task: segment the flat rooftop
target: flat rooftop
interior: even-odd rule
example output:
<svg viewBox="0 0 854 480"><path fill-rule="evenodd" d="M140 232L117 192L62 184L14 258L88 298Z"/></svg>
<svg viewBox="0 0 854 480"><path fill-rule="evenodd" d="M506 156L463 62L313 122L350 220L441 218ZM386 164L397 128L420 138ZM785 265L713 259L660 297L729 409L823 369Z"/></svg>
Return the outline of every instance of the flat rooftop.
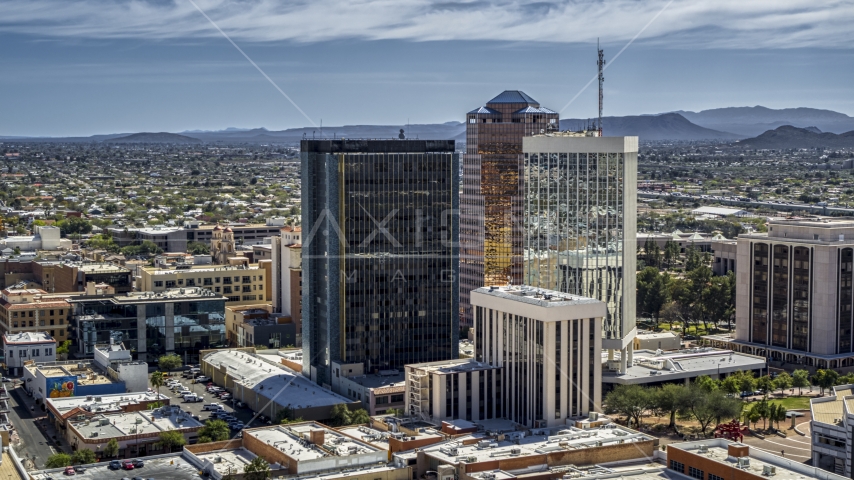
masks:
<svg viewBox="0 0 854 480"><path fill-rule="evenodd" d="M734 443L724 439L709 439L692 442L677 443L668 445L668 449L675 448L701 456L712 461L745 471L753 476L762 477L764 466L773 466L777 469L773 479L778 480L801 480L805 478L813 478L831 480L840 480L847 478L829 472L759 450L753 447L748 447L749 467L737 467L735 457L729 456L727 445ZM708 451L700 452L701 445L705 447Z"/></svg>
<svg viewBox="0 0 854 480"><path fill-rule="evenodd" d="M854 412L854 385L842 385L833 387L833 397L821 397L810 399L810 405L811 415L813 421L835 426L843 426L844 419L849 412Z"/></svg>
<svg viewBox="0 0 854 480"><path fill-rule="evenodd" d="M350 426L346 427L338 428L338 431L345 434L358 439L375 447L381 450L388 450L389 446L388 439L390 434L388 432L376 429L369 426Z"/></svg>
<svg viewBox="0 0 854 480"><path fill-rule="evenodd" d="M455 359L441 361L429 362L407 365L407 367L424 371L428 373L445 374L449 374L465 372L482 371L491 370L500 368L483 362L479 362L469 358Z"/></svg>
<svg viewBox="0 0 854 480"><path fill-rule="evenodd" d="M179 406L171 406L171 405L154 410L104 415L99 415L83 421L73 421L69 422L72 428L78 431L83 437L88 438L95 436L99 438L120 438L140 434L159 433L164 431L179 430L204 426L202 423L192 418L192 414L181 410Z"/></svg>
<svg viewBox="0 0 854 480"><path fill-rule="evenodd" d="M275 397L273 401L282 406L289 406L296 409L324 406L331 406L342 403L352 404L351 400L324 388L311 381L302 375L280 365L270 363L254 355L235 350L222 349L205 355L202 361L217 367L226 366L229 376L234 379L235 384L250 388L257 393L270 397Z"/></svg>
<svg viewBox="0 0 854 480"><path fill-rule="evenodd" d="M225 297L215 293L209 289L201 287L186 287L182 288L174 288L165 290L161 292L130 292L125 296L118 296L112 297L119 303L136 303L142 301L162 301L165 299L193 299L197 298L216 299L221 299L225 300Z"/></svg>
<svg viewBox="0 0 854 480"><path fill-rule="evenodd" d="M79 364L75 362L59 364L52 362L48 364L36 364L24 365L35 377L37 373L48 379L52 378L73 376L77 376L77 384L81 386L109 384L114 383L111 379L97 370L93 369L91 362L83 362ZM78 367L82 364L83 368Z"/></svg>
<svg viewBox="0 0 854 480"><path fill-rule="evenodd" d="M275 426L248 430L244 430L244 435L252 436L263 442L274 446L296 461L314 460L332 455L344 457L378 452L383 449L355 439L317 423L307 423ZM324 430L324 443L321 447L305 441L309 438L309 433L315 430Z"/></svg>
<svg viewBox="0 0 854 480"><path fill-rule="evenodd" d="M257 456L243 447L235 449L219 450L194 455L202 461L207 461L211 463L216 471L224 476L233 473L243 474L245 466L249 464Z"/></svg>
<svg viewBox="0 0 854 480"><path fill-rule="evenodd" d="M526 286L511 286L507 287L482 287L471 292L471 301L472 305L485 307L508 313L534 318L540 321L559 321L582 318L603 318L606 314L606 308L605 303L595 299L556 291Z"/></svg>
<svg viewBox="0 0 854 480"><path fill-rule="evenodd" d="M143 392L131 393L114 394L98 396L85 396L71 397L49 398L45 399L46 403L62 415L67 412L76 408L81 408L90 412L99 412L120 411L123 406L131 405L146 401L158 401L169 400L169 397L163 394Z"/></svg>
<svg viewBox="0 0 854 480"><path fill-rule="evenodd" d="M145 270L152 275L165 275L185 273L218 272L223 272L227 271L231 272L250 271L262 270L257 264L249 264L247 265L229 265L213 266L209 265L191 266L191 268L187 268L179 269L175 268L169 269L152 269L146 268Z"/></svg>
<svg viewBox="0 0 854 480"><path fill-rule="evenodd" d="M602 381L606 383L625 384L640 384L693 378L700 375L707 375L726 374L746 370L757 370L765 367L766 363L764 358L746 354L705 347L707 348L689 349L657 353L651 350L638 350L633 353L633 364L628 367L625 374L620 374L603 369ZM607 353L602 353L602 363L607 362ZM615 358L620 358L618 353Z"/></svg>
<svg viewBox="0 0 854 480"><path fill-rule="evenodd" d="M22 332L18 333L8 333L3 336L4 343L9 344L20 344L43 343L56 343L56 340L46 332Z"/></svg>
<svg viewBox="0 0 854 480"><path fill-rule="evenodd" d="M473 445L461 445L454 441L421 448L421 451L443 463L455 464L462 458L475 458L474 463L493 461L497 458L515 456L525 456L549 454L557 452L593 448L617 444L654 440L654 437L612 423L599 428L583 429L571 427L558 431L553 435L537 435L525 436L517 441L505 440L483 440Z"/></svg>
<svg viewBox="0 0 854 480"><path fill-rule="evenodd" d="M88 273L94 274L95 273L130 273L130 270L124 267L110 263L98 263L94 264L88 263L78 265L78 270Z"/></svg>

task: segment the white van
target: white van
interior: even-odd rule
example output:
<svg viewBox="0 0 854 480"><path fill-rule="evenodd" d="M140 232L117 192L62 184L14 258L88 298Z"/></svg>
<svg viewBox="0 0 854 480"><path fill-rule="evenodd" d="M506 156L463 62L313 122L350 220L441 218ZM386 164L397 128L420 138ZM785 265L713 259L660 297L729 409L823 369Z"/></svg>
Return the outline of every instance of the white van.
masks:
<svg viewBox="0 0 854 480"><path fill-rule="evenodd" d="M218 403L213 403L209 404L205 404L202 408L203 412L208 410L213 411L224 410L224 407Z"/></svg>
<svg viewBox="0 0 854 480"><path fill-rule="evenodd" d="M190 402L190 403L203 401L203 399L197 395L193 393L182 396L185 402Z"/></svg>

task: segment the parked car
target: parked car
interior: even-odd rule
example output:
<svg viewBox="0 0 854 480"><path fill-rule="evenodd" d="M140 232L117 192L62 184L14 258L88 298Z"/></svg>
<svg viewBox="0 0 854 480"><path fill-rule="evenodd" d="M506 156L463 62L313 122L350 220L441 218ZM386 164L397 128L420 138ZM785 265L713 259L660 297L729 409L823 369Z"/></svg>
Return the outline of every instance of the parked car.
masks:
<svg viewBox="0 0 854 480"><path fill-rule="evenodd" d="M236 402L235 406L239 408L246 408L247 406L244 402L240 401Z"/></svg>
<svg viewBox="0 0 854 480"><path fill-rule="evenodd" d="M74 468L75 467L69 466L65 468L64 473L65 475L69 475L69 476L77 474L76 473Z"/></svg>
<svg viewBox="0 0 854 480"><path fill-rule="evenodd" d="M205 404L202 408L202 410L213 410L213 411L217 410L221 410L224 408L218 403L211 403L209 404Z"/></svg>
<svg viewBox="0 0 854 480"><path fill-rule="evenodd" d="M82 466L74 466L76 473L84 473L86 472L86 468Z"/></svg>
<svg viewBox="0 0 854 480"><path fill-rule="evenodd" d="M7 382L11 382L11 379L7 377L2 377L2 382L6 383Z"/></svg>
<svg viewBox="0 0 854 480"><path fill-rule="evenodd" d="M115 470L121 469L122 465L120 461L118 460L111 460L109 464L109 468Z"/></svg>
<svg viewBox="0 0 854 480"><path fill-rule="evenodd" d="M132 470L134 469L134 465L132 460L124 460L122 463L122 468L126 470Z"/></svg>
<svg viewBox="0 0 854 480"><path fill-rule="evenodd" d="M237 421L229 423L229 427L233 430L242 430L244 427L244 423L240 421Z"/></svg>
<svg viewBox="0 0 854 480"><path fill-rule="evenodd" d="M145 465L144 464L143 460L139 459L133 459L131 462L135 468L141 468Z"/></svg>
<svg viewBox="0 0 854 480"><path fill-rule="evenodd" d="M210 381L210 377L208 377L203 375L198 377L197 376L194 380L194 383L204 383Z"/></svg>

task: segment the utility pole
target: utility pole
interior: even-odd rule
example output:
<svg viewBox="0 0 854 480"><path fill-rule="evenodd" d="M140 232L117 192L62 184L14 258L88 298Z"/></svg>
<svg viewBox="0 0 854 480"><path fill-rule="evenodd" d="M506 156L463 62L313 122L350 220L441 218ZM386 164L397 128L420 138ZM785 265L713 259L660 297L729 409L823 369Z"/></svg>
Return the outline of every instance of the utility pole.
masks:
<svg viewBox="0 0 854 480"><path fill-rule="evenodd" d="M604 79L603 72L605 63L603 50L599 47L599 41L597 38L597 45L598 59L597 63L598 67L599 105L598 129L599 136L601 137L603 132L602 125L603 101L603 85Z"/></svg>

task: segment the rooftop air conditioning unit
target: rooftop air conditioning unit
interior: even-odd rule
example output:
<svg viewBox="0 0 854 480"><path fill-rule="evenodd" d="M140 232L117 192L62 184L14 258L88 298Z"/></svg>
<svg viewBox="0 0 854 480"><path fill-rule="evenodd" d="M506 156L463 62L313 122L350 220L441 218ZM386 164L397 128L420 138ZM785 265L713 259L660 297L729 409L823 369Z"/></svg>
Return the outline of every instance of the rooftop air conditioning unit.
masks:
<svg viewBox="0 0 854 480"><path fill-rule="evenodd" d="M700 445L699 448L699 453L707 453L708 451L708 446L706 445Z"/></svg>

